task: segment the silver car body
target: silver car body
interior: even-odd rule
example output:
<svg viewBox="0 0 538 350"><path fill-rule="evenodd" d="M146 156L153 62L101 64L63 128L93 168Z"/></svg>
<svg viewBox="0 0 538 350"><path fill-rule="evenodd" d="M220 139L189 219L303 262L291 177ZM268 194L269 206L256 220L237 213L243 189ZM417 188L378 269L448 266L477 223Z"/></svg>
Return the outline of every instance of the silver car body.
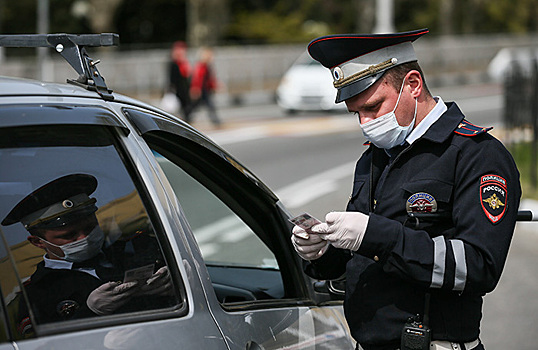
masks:
<svg viewBox="0 0 538 350"><path fill-rule="evenodd" d="M354 344L346 324L341 301L328 293L314 290L314 281L303 274L300 260L294 253L289 241L290 229L287 213L275 195L255 176L224 150L201 133L172 115L136 100L114 93L114 101L104 101L97 93L69 84L54 84L10 78L0 78L0 130L35 125L47 125L52 128L64 124L74 124L82 128L95 124L112 128L124 156L133 166L136 186L143 189L143 198L159 236L169 248L165 254L179 298L177 307L59 323L36 325L36 334L28 338L18 337L15 322L7 307L12 290L6 290L6 279L16 279L18 288L23 288L24 282L16 262L11 238L4 237L0 257L4 263L1 281L4 311L2 320L4 331L0 333L0 349L165 349L354 349ZM222 273L233 273L234 266L208 266L189 217L185 214L184 203L176 193L164 162L150 145L151 141L160 145L159 151L181 154L186 149L190 150L195 163L209 157L208 163L193 172L212 183L217 193L238 208L239 212L270 228L271 234L262 237L278 258L278 268L269 272L283 276L285 295L273 298L250 297L250 291L237 287L229 302L222 295L234 287L218 285L214 280ZM10 118L9 113L1 113L11 108L44 110L43 117L22 113L25 117ZM94 110L103 111L103 115L93 119L81 117ZM243 280L245 271L262 272L255 269L245 270L238 268L236 277ZM46 119L52 107L62 111L52 119ZM58 159L49 164L52 168L69 160ZM218 184L219 178L224 178L230 187ZM9 228L2 227L2 235L8 235ZM226 245L216 249L227 250L234 246ZM251 232L257 233L264 229L254 227ZM9 208L3 207L0 215L4 215ZM210 269L217 269L213 276Z"/></svg>

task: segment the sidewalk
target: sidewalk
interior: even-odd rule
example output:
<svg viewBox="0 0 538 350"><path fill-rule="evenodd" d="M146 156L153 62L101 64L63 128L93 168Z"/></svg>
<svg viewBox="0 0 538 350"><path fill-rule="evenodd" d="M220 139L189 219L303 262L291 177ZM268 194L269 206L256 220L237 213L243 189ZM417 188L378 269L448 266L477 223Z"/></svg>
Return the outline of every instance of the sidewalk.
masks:
<svg viewBox="0 0 538 350"><path fill-rule="evenodd" d="M219 135L232 135L231 130L240 131L239 135L244 133L284 135L291 133L302 133L306 134L328 132L336 132L344 130L359 130L357 118L346 112L305 112L290 116L286 115L276 104L252 104L254 105L226 106L218 107L218 113L222 121L222 126L218 130L209 121L206 110L202 109L195 112L192 125L216 140L220 137L227 138L227 136L216 136ZM436 88L431 91L434 96L440 96L446 101L456 101L461 106L474 100L487 99L492 99L495 105L502 104L502 85L493 83ZM496 121L493 134L502 139L504 134L501 125ZM239 137L249 137L243 135Z"/></svg>

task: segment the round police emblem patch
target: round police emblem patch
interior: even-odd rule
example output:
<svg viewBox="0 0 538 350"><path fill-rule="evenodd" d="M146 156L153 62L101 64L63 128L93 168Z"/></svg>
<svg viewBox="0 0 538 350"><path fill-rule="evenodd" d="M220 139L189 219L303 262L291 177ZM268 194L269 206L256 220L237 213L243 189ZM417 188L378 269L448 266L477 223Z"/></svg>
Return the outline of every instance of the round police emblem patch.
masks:
<svg viewBox="0 0 538 350"><path fill-rule="evenodd" d="M80 306L79 303L73 300L64 300L57 304L56 308L56 312L61 316L65 318L69 318Z"/></svg>
<svg viewBox="0 0 538 350"><path fill-rule="evenodd" d="M480 200L482 208L488 219L494 224L498 223L502 218L506 211L506 206L508 193L505 179L497 175L489 174L481 177L480 190Z"/></svg>
<svg viewBox="0 0 538 350"><path fill-rule="evenodd" d="M427 193L423 192L419 192L412 195L407 199L406 204L406 209L408 213L433 213L437 211L437 203L434 197Z"/></svg>

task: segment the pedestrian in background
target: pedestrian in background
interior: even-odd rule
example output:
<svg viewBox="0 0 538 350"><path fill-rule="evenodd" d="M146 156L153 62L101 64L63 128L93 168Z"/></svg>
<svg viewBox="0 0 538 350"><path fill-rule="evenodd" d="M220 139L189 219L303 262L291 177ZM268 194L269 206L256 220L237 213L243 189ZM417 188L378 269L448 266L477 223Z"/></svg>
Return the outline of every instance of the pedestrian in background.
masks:
<svg viewBox="0 0 538 350"><path fill-rule="evenodd" d="M326 215L324 222L307 229L295 225L291 239L299 256L305 260L305 273L317 279L329 280L346 275L345 315L358 349L372 350L445 349L485 349L479 338L483 296L494 290L501 276L515 227L521 192L517 167L508 150L484 128L471 124L454 102L444 102L440 96L431 96L411 43L429 31L419 30L410 32L372 35L364 34L331 35L313 40L308 47L310 55L332 71L333 84L337 89L336 102L344 102L350 112L356 115L363 133L370 143L357 163L352 193L345 212L333 212Z"/></svg>
<svg viewBox="0 0 538 350"><path fill-rule="evenodd" d="M187 46L185 42L181 41L177 41L173 43L171 51L171 59L169 64L168 75L169 79L168 90L167 92L173 93L176 97L180 107L182 117L188 122L191 109L191 102L189 88L190 90L191 68L187 56Z"/></svg>
<svg viewBox="0 0 538 350"><path fill-rule="evenodd" d="M198 53L198 60L193 70L190 91L190 95L192 102L192 112L201 105L203 105L207 108L209 117L212 123L217 127L221 127L221 122L217 114L213 99L214 93L217 87L217 81L214 73L213 62L214 55L212 49L208 47L201 47ZM191 122L190 114L188 115L187 122Z"/></svg>

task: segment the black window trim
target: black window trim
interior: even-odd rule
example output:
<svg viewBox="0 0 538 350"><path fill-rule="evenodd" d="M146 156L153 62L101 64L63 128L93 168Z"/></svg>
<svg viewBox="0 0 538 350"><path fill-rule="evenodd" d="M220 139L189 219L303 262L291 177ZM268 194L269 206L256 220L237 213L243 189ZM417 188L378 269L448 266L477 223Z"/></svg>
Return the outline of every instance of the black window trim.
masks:
<svg viewBox="0 0 538 350"><path fill-rule="evenodd" d="M268 245L277 258L284 282L286 294L283 299L241 302L236 305L222 305L226 309L231 310L242 309L254 309L269 305L276 307L293 304L308 305L314 305L307 287L307 281L297 258L292 252L291 242L288 238L281 235L274 237L273 232L291 232L291 224L282 218L278 203L278 198L260 182L252 181L251 176L246 176L242 169L251 174L239 164L234 164L234 159L217 146L209 143L177 123L145 111L133 110L138 113L129 113L130 109L124 108L124 112L131 122L137 126L139 132L150 148L166 157L198 181L230 208L237 215L249 225L255 234ZM253 214L253 208L271 218L271 223L264 221L262 226ZM235 197L248 201L248 205L242 204ZM217 169L214 164L222 164ZM228 191L218 191L225 187Z"/></svg>
<svg viewBox="0 0 538 350"><path fill-rule="evenodd" d="M122 129L126 134L130 131L123 122L117 117L115 113L104 107L97 105L67 104L58 104L51 103L47 104L22 104L4 105L0 110L0 118L2 121L0 128L5 128L27 126L52 125L99 125L116 127Z"/></svg>

